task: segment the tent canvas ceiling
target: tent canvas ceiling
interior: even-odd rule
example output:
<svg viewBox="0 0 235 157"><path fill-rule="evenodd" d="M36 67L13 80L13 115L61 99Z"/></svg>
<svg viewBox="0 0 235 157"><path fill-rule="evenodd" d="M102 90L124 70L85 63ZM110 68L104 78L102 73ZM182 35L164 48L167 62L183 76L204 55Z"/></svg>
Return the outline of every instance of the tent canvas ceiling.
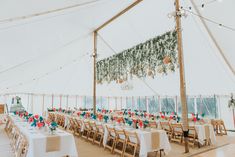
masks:
<svg viewBox="0 0 235 157"><path fill-rule="evenodd" d="M36 17L8 22L0 22L0 87L1 93L21 92L42 93L92 95L92 82L93 76L92 71L93 33L94 29L98 27L106 21L129 5L135 1L133 0L66 0L55 1L51 0L20 0L22 1L10 0L6 1L0 0L0 20L28 15L56 9L77 4L93 2L85 5ZM185 62L185 70L187 94L228 94L235 91L235 78L208 35L199 18L189 13L186 19L182 17L184 58ZM144 0L142 2L106 27L99 32L98 41L98 60L131 47L170 30L174 29L175 23L173 18L168 18L167 14L174 11L174 0ZM114 83L99 85L97 87L97 95L106 96L117 96L128 95L132 96L161 94L159 95L174 95L179 94L179 76L178 72L165 76L159 75L155 79L147 78L143 80L136 78L130 81L133 85L135 89L128 91L122 91L119 84ZM222 2L216 2L208 4L200 13L204 16L234 28L235 24L233 17L235 13L233 7L235 4L235 0L225 0ZM210 29L222 48L225 55L235 70L235 55L234 50L235 32L211 23L207 22ZM193 5L187 0L181 0L182 6L187 8ZM210 1L194 0L197 5ZM147 87L146 84L152 88Z"/></svg>

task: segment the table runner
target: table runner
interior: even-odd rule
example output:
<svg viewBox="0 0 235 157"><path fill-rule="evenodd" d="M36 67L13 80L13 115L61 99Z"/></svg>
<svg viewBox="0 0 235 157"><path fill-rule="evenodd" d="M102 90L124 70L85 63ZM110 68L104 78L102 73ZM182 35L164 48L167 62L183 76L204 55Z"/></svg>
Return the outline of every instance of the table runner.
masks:
<svg viewBox="0 0 235 157"><path fill-rule="evenodd" d="M58 128L53 136L59 136L60 138L60 149L57 151L46 152L47 144L47 136L50 135L47 131L36 129L38 128L33 127L32 128L28 122L21 121L23 120L18 117L19 116L14 116L14 115L10 117L12 118L14 123L26 137L28 139L29 145L27 156L28 157L60 157L68 155L68 156L73 157L78 157L75 140L74 141L74 136L70 133L64 131ZM56 142L52 142L54 143L50 145L55 145Z"/></svg>
<svg viewBox="0 0 235 157"><path fill-rule="evenodd" d="M216 144L216 139L213 127L211 124L207 124L203 125L195 125L195 128L198 135L198 139L201 145L204 145L205 144L205 140L208 140L206 141L210 140L211 144L214 145Z"/></svg>
<svg viewBox="0 0 235 157"><path fill-rule="evenodd" d="M160 145L160 136L159 132L155 131L151 131L151 135L152 149L154 150L155 149L159 149Z"/></svg>
<svg viewBox="0 0 235 157"><path fill-rule="evenodd" d="M51 135L53 136L47 136L46 139L46 152L59 151L60 149L60 142L61 144L60 140L61 142L60 136L55 136Z"/></svg>
<svg viewBox="0 0 235 157"><path fill-rule="evenodd" d="M210 130L209 125L206 125L204 126L205 130L205 136L206 140L209 140L210 138Z"/></svg>

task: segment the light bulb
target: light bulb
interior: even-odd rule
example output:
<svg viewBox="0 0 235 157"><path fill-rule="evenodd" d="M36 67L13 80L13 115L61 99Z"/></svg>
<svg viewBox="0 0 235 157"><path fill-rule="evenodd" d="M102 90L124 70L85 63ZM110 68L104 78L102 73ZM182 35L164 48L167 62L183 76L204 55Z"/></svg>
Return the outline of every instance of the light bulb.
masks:
<svg viewBox="0 0 235 157"><path fill-rule="evenodd" d="M223 25L221 24L219 24L219 28L222 28Z"/></svg>
<svg viewBox="0 0 235 157"><path fill-rule="evenodd" d="M204 10L205 4L202 4L201 6L201 10Z"/></svg>

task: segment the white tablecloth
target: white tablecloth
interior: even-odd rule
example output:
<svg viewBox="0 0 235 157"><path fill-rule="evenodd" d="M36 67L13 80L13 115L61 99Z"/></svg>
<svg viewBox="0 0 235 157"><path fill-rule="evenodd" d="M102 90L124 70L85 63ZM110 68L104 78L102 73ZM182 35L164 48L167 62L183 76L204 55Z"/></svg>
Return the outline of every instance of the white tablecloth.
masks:
<svg viewBox="0 0 235 157"><path fill-rule="evenodd" d="M202 146L205 142L206 137L205 130L205 125L208 125L209 127L210 136L211 144L214 145L216 144L216 139L214 130L212 125L210 124L206 124L204 125L195 125L195 129L196 129L198 135L198 139L201 145L202 143Z"/></svg>
<svg viewBox="0 0 235 157"><path fill-rule="evenodd" d="M139 156L142 157L147 157L148 152L152 152L157 150L152 150L152 144L151 133L150 131L146 131L138 129L134 129L129 127L124 127L125 130L131 131L135 131L137 134L139 138L140 142L140 151ZM165 153L168 153L171 149L170 143L169 142L168 137L165 131L163 130L154 130L157 131L160 133L160 146L158 150L163 149L164 149ZM108 124L103 122L95 121L97 125L98 124L102 124L104 128L104 134L103 145L105 145L107 141L108 136L108 132L105 126L106 125L110 126L108 127L113 127L113 124ZM74 118L78 118L78 119L82 120L81 132L82 131L83 131L85 126L84 125L84 121L90 121L86 119L80 119L80 118L75 116ZM65 116L66 126L67 124L69 127L69 120L67 120L66 119L69 119L70 116L65 114L62 114ZM115 127L116 129L120 129L120 126L116 125Z"/></svg>
<svg viewBox="0 0 235 157"><path fill-rule="evenodd" d="M60 151L46 152L46 144L47 136L45 135L46 133L44 129L40 130L30 126L27 122L23 122L20 118L16 117L13 116L12 118L15 124L26 137L28 139L29 145L27 156L28 157L60 157L68 155L71 157L77 157L77 151L74 138L73 135L57 128L55 136L60 136Z"/></svg>
<svg viewBox="0 0 235 157"><path fill-rule="evenodd" d="M139 156L142 157L147 157L148 152L153 152L162 149L164 149L164 152L167 153L171 150L171 148L166 132L163 130L153 130L160 133L160 138L159 143L160 141L160 145L159 149L155 150L152 149L152 142L151 133L152 132L139 129L127 128L124 127L124 131L125 130L136 132L140 141L140 149ZM105 145L107 141L108 133L107 129L105 128L104 139L103 141L103 145ZM103 124L105 125L109 125L107 126L112 127L112 125L110 124ZM120 129L120 126L115 126L116 129Z"/></svg>

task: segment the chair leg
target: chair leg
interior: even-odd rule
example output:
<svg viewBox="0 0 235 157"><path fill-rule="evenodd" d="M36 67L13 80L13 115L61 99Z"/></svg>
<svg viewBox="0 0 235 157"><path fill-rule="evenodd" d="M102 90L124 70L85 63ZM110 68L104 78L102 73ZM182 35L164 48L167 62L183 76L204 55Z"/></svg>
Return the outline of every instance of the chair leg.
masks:
<svg viewBox="0 0 235 157"><path fill-rule="evenodd" d="M114 153L114 149L116 146L116 142L114 138L112 145L112 148L111 153Z"/></svg>
<svg viewBox="0 0 235 157"><path fill-rule="evenodd" d="M101 134L99 146L101 146L103 140L103 136Z"/></svg>
<svg viewBox="0 0 235 157"><path fill-rule="evenodd" d="M124 143L123 147L123 151L122 156L123 157L125 156L126 146L128 144Z"/></svg>
<svg viewBox="0 0 235 157"><path fill-rule="evenodd" d="M134 152L133 157L135 157L136 152L137 150L137 146L134 146Z"/></svg>
<svg viewBox="0 0 235 157"><path fill-rule="evenodd" d="M155 157L157 157L158 151L155 151Z"/></svg>
<svg viewBox="0 0 235 157"><path fill-rule="evenodd" d="M94 145L95 141L97 135L95 134L97 134L96 131L93 135L93 140L92 142Z"/></svg>
<svg viewBox="0 0 235 157"><path fill-rule="evenodd" d="M121 157L125 156L124 155L124 150L126 143L123 143L122 152Z"/></svg>

